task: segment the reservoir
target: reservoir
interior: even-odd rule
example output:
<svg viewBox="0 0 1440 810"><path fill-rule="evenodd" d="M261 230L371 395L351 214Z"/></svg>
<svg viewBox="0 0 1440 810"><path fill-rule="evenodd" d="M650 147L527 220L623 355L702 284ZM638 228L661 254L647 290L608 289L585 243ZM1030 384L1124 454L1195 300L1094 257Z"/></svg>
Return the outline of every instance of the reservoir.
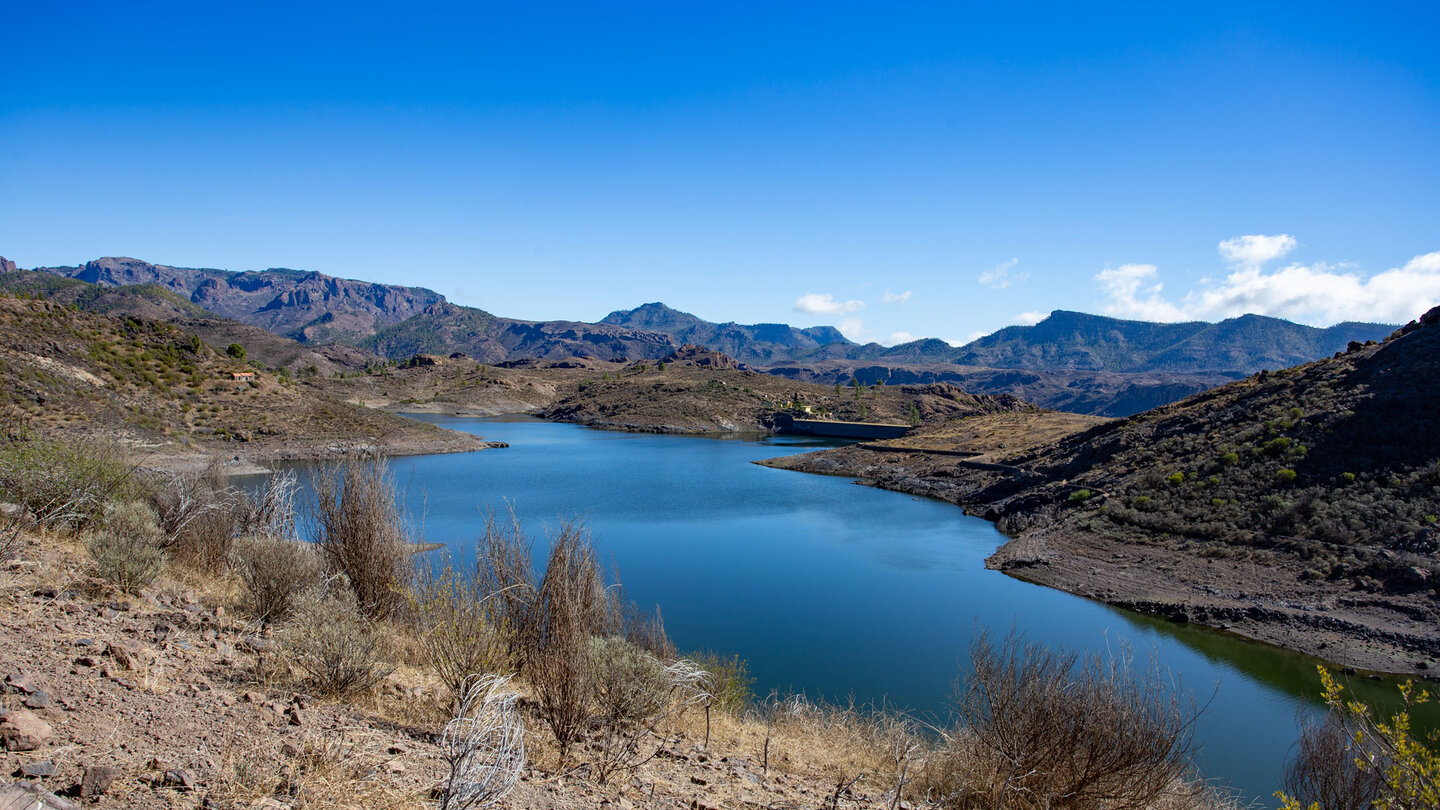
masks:
<svg viewBox="0 0 1440 810"><path fill-rule="evenodd" d="M464 454L396 458L390 465L419 533L466 559L488 510L516 509L543 565L546 532L572 516L586 521L602 561L618 570L628 596L645 608L660 605L669 634L680 651L708 649L745 658L762 697L772 690L902 706L924 718L945 722L954 682L965 673L971 635L983 627L996 642L1012 630L1046 646L1117 652L1129 644L1139 665L1154 655L1205 710L1197 730L1203 774L1271 807L1283 761L1297 733L1297 712L1315 711L1319 687L1315 660L1206 629L1159 621L986 570L983 561L1004 539L991 524L944 503L858 485L849 479L769 469L749 462L833 446L833 440L802 436L700 437L609 432L524 418L421 417L433 423L509 443L508 448ZM1393 685L1360 682L1360 695L1395 694Z"/></svg>

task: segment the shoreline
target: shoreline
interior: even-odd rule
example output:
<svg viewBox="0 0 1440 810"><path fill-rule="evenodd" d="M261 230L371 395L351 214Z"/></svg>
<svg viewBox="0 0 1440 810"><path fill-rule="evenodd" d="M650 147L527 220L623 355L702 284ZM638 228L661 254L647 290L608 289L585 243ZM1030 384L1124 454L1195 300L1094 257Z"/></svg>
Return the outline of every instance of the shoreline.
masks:
<svg viewBox="0 0 1440 810"><path fill-rule="evenodd" d="M463 453L508 447L507 443L487 441L481 437L456 431L446 431L441 435L408 437L320 440L293 440L271 444L232 442L206 453L187 448L152 448L144 452L144 461L139 467L150 470L189 471L204 468L217 458L221 459L227 473L231 475L259 475L274 472L269 465L279 463L334 460L355 454L380 455L391 457Z"/></svg>
<svg viewBox="0 0 1440 810"><path fill-rule="evenodd" d="M1298 570L1208 558L1159 546L1124 543L1041 523L1018 530L984 560L986 567L1021 580L1180 624L1194 624L1302 654L1342 670L1433 679L1440 677L1440 630L1429 625L1401 599L1387 599L1334 587L1298 584ZM936 459L917 454L879 453L858 445L753 462L770 468L853 478L866 485L944 501L960 507L966 514L996 523L995 501L981 497L1007 477L996 470L940 469ZM1286 596L1275 595L1276 580L1286 582ZM1012 480L1010 489L1021 490L1024 486Z"/></svg>
<svg viewBox="0 0 1440 810"><path fill-rule="evenodd" d="M984 560L985 566L1014 578L1178 624L1194 624L1303 654L1345 670L1435 679L1440 673L1440 633L1424 633L1423 623L1406 618L1404 606L1334 588L1315 587L1281 598L1272 593L1276 579L1290 579L1288 570L1210 560L1160 547L1125 543L1037 524L1008 535L1008 539ZM863 484L952 503L968 514L996 523L995 501L979 497L984 492L1024 490L1024 484L989 464L935 472L956 459L940 453L896 451L858 444L752 462L770 468L853 478ZM275 462L320 461L363 451L399 456L469 452L508 446L466 433L446 431L450 435L416 436L377 441L351 440L292 442L269 446L230 445L224 454L155 452L143 467L174 470L203 468L216 455L226 455L227 472L236 475L266 474ZM517 414L600 430L661 435L756 436L775 432L762 429L705 427L548 417L530 411ZM430 413L476 419L507 414L447 412L442 410Z"/></svg>

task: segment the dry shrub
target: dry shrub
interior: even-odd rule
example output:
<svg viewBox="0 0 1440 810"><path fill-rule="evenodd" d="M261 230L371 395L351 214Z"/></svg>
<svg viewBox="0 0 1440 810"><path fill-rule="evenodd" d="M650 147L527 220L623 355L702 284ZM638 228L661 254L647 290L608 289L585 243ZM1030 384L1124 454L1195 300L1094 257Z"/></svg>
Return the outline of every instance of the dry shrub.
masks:
<svg viewBox="0 0 1440 810"><path fill-rule="evenodd" d="M146 504L139 502L108 505L104 512L103 525L86 540L94 573L127 592L134 592L152 583L163 567L164 560L160 545L162 536L154 511Z"/></svg>
<svg viewBox="0 0 1440 810"><path fill-rule="evenodd" d="M972 675L956 692L961 726L947 735L947 745L931 762L924 779L927 789L947 807L1081 807L1138 808L1151 806L1167 795L1193 789L1186 780L1191 764L1194 724L1198 711L1193 700L1182 694L1157 663L1137 670L1128 655L1108 658L1065 651L1055 652L1010 635L998 650L980 633L971 645Z"/></svg>
<svg viewBox="0 0 1440 810"><path fill-rule="evenodd" d="M244 587L244 600L246 609L265 624L282 622L293 614L303 597L318 585L321 577L320 561L313 547L294 538L264 533L239 539L233 544L231 565Z"/></svg>
<svg viewBox="0 0 1440 810"><path fill-rule="evenodd" d="M423 658L447 686L457 702L466 698L465 684L476 676L509 672L513 667L508 641L508 628L503 625L497 627L489 605L495 600L482 590L477 578L460 576L447 557L438 570L423 565L409 588L408 600Z"/></svg>
<svg viewBox="0 0 1440 810"><path fill-rule="evenodd" d="M297 485L293 472L270 476L263 489L253 496L242 499L238 519L242 535L232 545L230 566L243 584L246 608L265 624L281 622L290 616L303 596L319 584L323 572L318 550L312 545L300 541L297 535L294 502Z"/></svg>
<svg viewBox="0 0 1440 810"><path fill-rule="evenodd" d="M673 660L676 656L676 649L666 633L660 608L656 606L652 612L640 610L636 603L626 600L623 589L618 583L611 586L609 593L612 605L611 609L624 633L625 639L639 649L662 661Z"/></svg>
<svg viewBox="0 0 1440 810"><path fill-rule="evenodd" d="M503 519L492 512L487 514L483 531L476 543L476 569L473 587L486 603L494 626L503 629L509 656L524 667L523 648L537 595L537 582L532 563L533 542L523 531L512 508Z"/></svg>
<svg viewBox="0 0 1440 810"><path fill-rule="evenodd" d="M23 515L19 513L19 507L15 506L14 512L0 510L0 563L18 558L24 545L21 535L24 524Z"/></svg>
<svg viewBox="0 0 1440 810"><path fill-rule="evenodd" d="M340 697L369 693L395 669L392 651L378 624L360 612L352 594L341 588L333 588L327 593L317 594L303 601L280 637L281 648L286 658L302 671L317 692Z"/></svg>
<svg viewBox="0 0 1440 810"><path fill-rule="evenodd" d="M1282 779L1283 792L1306 808L1316 803L1327 810L1356 810L1370 807L1382 794L1385 784L1383 772L1380 768L1358 768L1355 764L1358 757L1367 760L1379 754L1372 747L1356 741L1337 713L1329 711L1321 721L1303 721L1300 736L1285 767Z"/></svg>
<svg viewBox="0 0 1440 810"><path fill-rule="evenodd" d="M492 805L512 789L518 781L525 765L525 731L518 709L519 695L508 690L508 677L490 675L468 679L462 686L462 698L454 718L445 725L440 742L440 752L449 765L449 775L440 789L441 810L464 810Z"/></svg>
<svg viewBox="0 0 1440 810"><path fill-rule="evenodd" d="M297 477L291 470L267 476L263 488L245 495L237 508L237 535L244 536L267 534L278 537L295 537L297 520L296 501L299 488Z"/></svg>
<svg viewBox="0 0 1440 810"><path fill-rule="evenodd" d="M558 743L563 760L571 744L581 736L588 723L593 679L589 651L589 638L608 631L612 613L589 534L577 521L563 524L552 540L547 566L537 591L538 595L523 629L522 652L526 672L539 697L541 714Z"/></svg>
<svg viewBox="0 0 1440 810"><path fill-rule="evenodd" d="M213 459L206 468L168 474L152 495L151 503L159 516L167 550L179 561L203 571L218 571L228 564L232 542L236 534L239 516L243 509L243 496L228 486L221 462Z"/></svg>
<svg viewBox="0 0 1440 810"><path fill-rule="evenodd" d="M394 483L384 459L362 459L351 457L342 462L323 467L313 481L315 500L313 535L329 565L348 579L360 610L367 616L379 619L390 617L404 602L404 588L411 573L409 531L397 502Z"/></svg>

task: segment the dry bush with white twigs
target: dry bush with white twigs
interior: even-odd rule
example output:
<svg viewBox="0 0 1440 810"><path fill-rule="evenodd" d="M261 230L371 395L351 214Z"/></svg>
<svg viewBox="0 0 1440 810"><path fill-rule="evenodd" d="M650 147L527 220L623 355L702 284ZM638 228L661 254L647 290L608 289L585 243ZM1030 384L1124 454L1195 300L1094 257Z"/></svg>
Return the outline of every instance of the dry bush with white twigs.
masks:
<svg viewBox="0 0 1440 810"><path fill-rule="evenodd" d="M516 785L526 763L524 725L518 709L519 694L509 690L508 676L485 675L468 678L463 686L463 697L454 718L447 723L441 735L440 753L449 765L449 775L440 789L441 810L465 810L493 805Z"/></svg>

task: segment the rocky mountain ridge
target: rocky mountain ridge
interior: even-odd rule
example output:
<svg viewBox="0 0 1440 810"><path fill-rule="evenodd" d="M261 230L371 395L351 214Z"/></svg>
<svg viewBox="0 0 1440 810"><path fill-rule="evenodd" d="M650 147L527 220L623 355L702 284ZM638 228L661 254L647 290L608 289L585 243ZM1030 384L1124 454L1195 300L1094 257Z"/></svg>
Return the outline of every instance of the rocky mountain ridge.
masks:
<svg viewBox="0 0 1440 810"><path fill-rule="evenodd" d="M529 358L556 362L570 357L607 361L660 360L687 344L706 346L751 367L794 380L828 384L856 379L864 383L909 384L952 383L983 393L1012 393L1047 407L1112 416L1125 416L1190 395L1264 368L1281 368L1345 350L1351 343L1378 340L1394 328L1386 325L1348 323L1320 329L1253 314L1216 323L1155 324L1059 310L1034 326L1011 326L959 348L931 338L893 346L852 343L831 326L799 328L783 324L713 323L657 302L611 313L598 323L517 320L458 305L431 290L333 278L324 274L277 268L256 272L180 268L111 256L73 267L37 268L44 273L111 287L147 285L170 292L201 309L314 347L345 344L362 350L351 361L372 354L392 359L460 351L485 364ZM338 370L347 360L339 357L305 363L326 373Z"/></svg>

